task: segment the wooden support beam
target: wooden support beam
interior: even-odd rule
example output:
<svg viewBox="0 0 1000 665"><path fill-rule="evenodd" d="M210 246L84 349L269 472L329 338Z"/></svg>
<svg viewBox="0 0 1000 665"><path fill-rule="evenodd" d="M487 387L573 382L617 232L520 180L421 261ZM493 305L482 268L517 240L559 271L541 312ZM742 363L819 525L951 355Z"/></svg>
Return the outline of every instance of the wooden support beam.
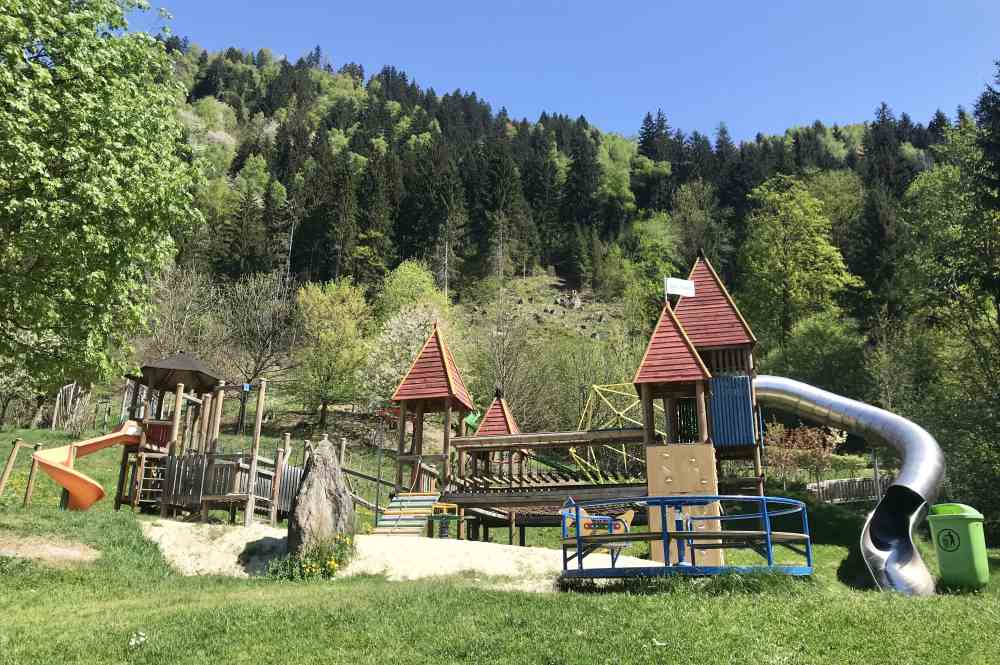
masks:
<svg viewBox="0 0 1000 665"><path fill-rule="evenodd" d="M399 406L398 439L395 486L397 492L402 491L402 472L403 474L402 464L398 461L398 457L402 456L405 452L406 432L406 423L407 401L400 401Z"/></svg>
<svg viewBox="0 0 1000 665"><path fill-rule="evenodd" d="M208 448L208 441L211 434L211 423L213 415L212 404L214 400L211 393L207 393L203 395L202 404L199 410L199 433L198 450L199 454L203 454L207 452Z"/></svg>
<svg viewBox="0 0 1000 665"><path fill-rule="evenodd" d="M267 379L261 378L256 407L250 466L248 477L247 492L248 496L244 512L244 526L249 527L252 522L255 508L257 471L263 417L266 397Z"/></svg>
<svg viewBox="0 0 1000 665"><path fill-rule="evenodd" d="M442 444L444 459L442 471L442 485L446 486L450 480L451 474L450 449L451 427L451 405L449 401L445 406L444 419L443 444Z"/></svg>
<svg viewBox="0 0 1000 665"><path fill-rule="evenodd" d="M221 422L223 414L223 408L225 393L225 381L220 381L215 390L215 395L212 401L213 412L211 430L211 440L209 446L209 451L214 452L218 449L218 445L221 428Z"/></svg>
<svg viewBox="0 0 1000 665"><path fill-rule="evenodd" d="M34 456L41 448L41 444L35 443L33 449L33 454L26 488L22 506L24 508L29 508L31 501L37 473L38 463Z"/></svg>
<svg viewBox="0 0 1000 665"><path fill-rule="evenodd" d="M640 395L642 411L643 427L643 443L647 446L651 446L655 444L655 424L652 391L652 387L646 383L642 383L640 389Z"/></svg>
<svg viewBox="0 0 1000 665"><path fill-rule="evenodd" d="M270 506L270 526L276 526L278 517L278 502L280 495L280 488L284 473L285 463L285 448L279 448L276 454L275 470L271 485Z"/></svg>
<svg viewBox="0 0 1000 665"><path fill-rule="evenodd" d="M118 479L116 485L116 492L114 508L117 512L121 506L127 473L129 454L129 447L125 446L122 450Z"/></svg>
<svg viewBox="0 0 1000 665"><path fill-rule="evenodd" d="M1 497L11 474L20 448L23 442L20 438L13 439L11 450L3 470L2 475L0 475L0 497Z"/></svg>
<svg viewBox="0 0 1000 665"><path fill-rule="evenodd" d="M696 405L699 433L699 443L707 443L709 439L708 424L705 394L705 381L697 381L695 385L696 393Z"/></svg>
<svg viewBox="0 0 1000 665"><path fill-rule="evenodd" d="M644 430L639 428L628 428L630 429L591 431L526 433L521 434L472 437L456 437L451 440L452 446L456 448L464 446L481 450L497 450L512 447L539 447L548 443L557 447L562 444L575 443L636 443L644 441ZM650 408L653 403L650 398Z"/></svg>

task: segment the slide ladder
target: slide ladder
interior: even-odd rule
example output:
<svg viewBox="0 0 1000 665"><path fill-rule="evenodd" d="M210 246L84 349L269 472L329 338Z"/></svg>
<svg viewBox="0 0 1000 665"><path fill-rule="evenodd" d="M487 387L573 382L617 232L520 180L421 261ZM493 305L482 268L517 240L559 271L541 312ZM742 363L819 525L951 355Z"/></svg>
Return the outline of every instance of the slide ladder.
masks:
<svg viewBox="0 0 1000 665"><path fill-rule="evenodd" d="M398 493L391 501L385 511L380 514L374 534L402 536L420 536L426 533L428 519L433 515L433 508L440 496L438 493Z"/></svg>

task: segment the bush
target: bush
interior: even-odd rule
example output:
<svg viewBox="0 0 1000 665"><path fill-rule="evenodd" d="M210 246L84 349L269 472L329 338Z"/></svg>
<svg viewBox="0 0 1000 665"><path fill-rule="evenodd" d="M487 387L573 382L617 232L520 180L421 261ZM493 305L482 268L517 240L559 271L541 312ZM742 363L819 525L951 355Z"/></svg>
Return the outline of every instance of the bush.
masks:
<svg viewBox="0 0 1000 665"><path fill-rule="evenodd" d="M285 557L269 562L265 575L268 579L281 580L302 580L318 578L331 579L346 566L355 553L355 545L353 537L347 534L338 534L333 540L311 544L298 554L290 554Z"/></svg>

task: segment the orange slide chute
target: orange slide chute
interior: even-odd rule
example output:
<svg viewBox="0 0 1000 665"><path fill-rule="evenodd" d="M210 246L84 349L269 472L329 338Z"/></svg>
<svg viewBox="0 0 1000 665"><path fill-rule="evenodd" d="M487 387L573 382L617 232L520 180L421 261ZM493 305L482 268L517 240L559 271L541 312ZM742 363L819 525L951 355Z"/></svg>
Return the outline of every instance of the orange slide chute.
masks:
<svg viewBox="0 0 1000 665"><path fill-rule="evenodd" d="M32 454L40 468L58 484L69 492L68 508L72 510L86 510L106 495L102 486L94 480L72 468L71 449L76 449L76 459L80 458L114 445L124 445L137 444L141 441L142 428L137 422L129 420L125 422L116 430L105 435L60 447L43 450Z"/></svg>

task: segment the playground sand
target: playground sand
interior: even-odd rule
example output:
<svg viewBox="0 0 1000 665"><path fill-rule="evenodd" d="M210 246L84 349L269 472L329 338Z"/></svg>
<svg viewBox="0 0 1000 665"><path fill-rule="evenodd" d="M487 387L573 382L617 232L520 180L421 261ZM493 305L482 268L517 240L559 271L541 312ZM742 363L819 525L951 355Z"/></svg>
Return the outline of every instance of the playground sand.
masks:
<svg viewBox="0 0 1000 665"><path fill-rule="evenodd" d="M494 589L539 592L554 592L554 583L562 568L561 550L525 547L471 541L378 535L361 535L356 538L357 554L341 575L385 575L388 580L397 581L456 575L498 578L487 581L483 585ZM269 559L285 554L287 529L258 524L248 527L187 523L165 520L156 520L142 524L145 535L158 544L167 560L184 575L221 575L245 577L263 572ZM610 566L609 555L594 553L586 560L590 567ZM618 562L619 566L649 565L646 561L622 555Z"/></svg>

